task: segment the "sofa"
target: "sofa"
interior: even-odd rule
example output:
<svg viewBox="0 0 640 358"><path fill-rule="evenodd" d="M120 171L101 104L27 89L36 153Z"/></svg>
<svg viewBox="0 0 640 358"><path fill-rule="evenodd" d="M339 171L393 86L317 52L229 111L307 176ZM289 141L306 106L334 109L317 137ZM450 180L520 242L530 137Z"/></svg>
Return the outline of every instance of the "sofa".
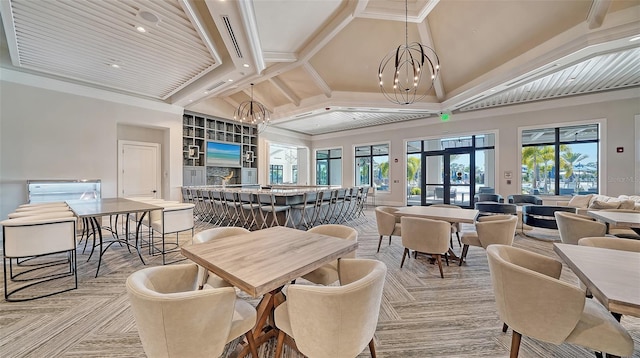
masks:
<svg viewBox="0 0 640 358"><path fill-rule="evenodd" d="M588 211L598 210L619 211L627 212L628 211L634 211L640 213L640 195L621 195L617 197L612 197L604 195L594 194L588 194L586 195L577 195L572 197L569 201L556 203L559 206L567 206L576 208L577 214L587 215ZM608 225L608 234L624 238L640 239L640 236L634 231L628 227Z"/></svg>
<svg viewBox="0 0 640 358"><path fill-rule="evenodd" d="M634 195L630 196L626 195L621 195L617 197L612 197L604 195L594 194L589 194L585 195L575 195L568 201L560 201L555 204L558 206L568 206L576 208L577 214L586 215L588 210L616 209L629 210L634 210L640 212L640 195Z"/></svg>

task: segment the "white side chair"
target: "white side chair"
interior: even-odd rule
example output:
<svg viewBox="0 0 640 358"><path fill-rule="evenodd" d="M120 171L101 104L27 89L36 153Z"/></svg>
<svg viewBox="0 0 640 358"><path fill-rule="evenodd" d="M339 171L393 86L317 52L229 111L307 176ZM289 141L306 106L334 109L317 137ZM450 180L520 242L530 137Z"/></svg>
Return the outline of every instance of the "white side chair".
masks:
<svg viewBox="0 0 640 358"><path fill-rule="evenodd" d="M578 241L578 245L583 246L587 246L603 248L625 251L636 252L640 252L640 240L619 238L606 236L600 237L588 237L582 238Z"/></svg>
<svg viewBox="0 0 640 358"><path fill-rule="evenodd" d="M381 261L361 259L340 259L340 286L289 285L287 291L287 300L274 310L275 324L280 331L276 348L275 358L281 357L283 344L287 336L296 341L288 343L309 358L353 358L359 355L368 344L372 357L375 357L374 335L378 319L387 268Z"/></svg>
<svg viewBox="0 0 640 358"><path fill-rule="evenodd" d="M626 330L604 307L594 300L585 298L583 290L559 279L562 269L562 263L549 257L507 245L492 245L487 248L488 260L498 313L505 325L503 331L507 326L513 329L510 358L518 358L521 336L525 335L538 340L558 345L566 342L586 347L596 351L621 356L632 356L634 349L634 341Z"/></svg>
<svg viewBox="0 0 640 358"><path fill-rule="evenodd" d="M201 244L212 240L216 240L243 234L250 233L250 231L241 227L219 227L217 228L208 229L200 232L193 236L192 240L193 244ZM198 286L200 289L210 287L208 288L225 287L231 287L232 285L218 276L208 271L204 268L198 265Z"/></svg>
<svg viewBox="0 0 640 358"><path fill-rule="evenodd" d="M76 242L76 219L71 212L50 213L0 221L3 228L3 249L4 293L6 301L25 301L45 297L72 290L77 288ZM57 287L54 292L32 295L26 295L16 294L33 286L55 280L62 279L73 275L73 287ZM21 285L16 288L10 288L8 283ZM52 268L59 265L63 268L57 270ZM15 268L13 263L14 259L16 261ZM19 262L19 258L24 260Z"/></svg>
<svg viewBox="0 0 640 358"><path fill-rule="evenodd" d="M194 225L194 204L185 203L171 204L162 204L158 203L153 205L163 206L163 211L157 210L151 211L149 224L152 230L151 247L152 252L158 251L158 247L155 247L153 233L158 232L162 237L162 241L160 250L163 265L166 264L166 253L176 251L179 247L179 233L190 230L193 237ZM176 241L168 244L176 246L171 250L166 249L167 244L165 238L166 234L175 234Z"/></svg>
<svg viewBox="0 0 640 358"><path fill-rule="evenodd" d="M307 274L301 277L316 284L329 285L339 280L338 259ZM344 225L334 224L327 224L314 227L307 231L311 232L336 237L348 240L357 241L358 233L355 229ZM355 258L355 252L343 256L345 258Z"/></svg>
<svg viewBox="0 0 640 358"><path fill-rule="evenodd" d="M126 281L127 291L144 351L148 357L188 357L192 358L207 357L219 357L223 352L226 344L245 334L253 356L257 358L257 352L251 329L256 323L257 314L254 307L241 299L237 299L235 289L228 287L197 290L197 282L198 267L194 264L183 264L179 265L150 267L131 274Z"/></svg>

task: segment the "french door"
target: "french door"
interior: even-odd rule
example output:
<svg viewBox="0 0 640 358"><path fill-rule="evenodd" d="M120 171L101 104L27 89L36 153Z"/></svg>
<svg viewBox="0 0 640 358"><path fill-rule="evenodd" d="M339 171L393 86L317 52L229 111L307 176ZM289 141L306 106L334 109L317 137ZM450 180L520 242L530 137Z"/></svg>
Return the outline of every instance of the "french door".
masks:
<svg viewBox="0 0 640 358"><path fill-rule="evenodd" d="M464 207L470 207L472 204L472 196L474 195L475 181L475 151L471 148L450 148L445 150L424 152L422 156L421 165L421 181L422 185L421 190L421 205L444 204L452 204Z"/></svg>

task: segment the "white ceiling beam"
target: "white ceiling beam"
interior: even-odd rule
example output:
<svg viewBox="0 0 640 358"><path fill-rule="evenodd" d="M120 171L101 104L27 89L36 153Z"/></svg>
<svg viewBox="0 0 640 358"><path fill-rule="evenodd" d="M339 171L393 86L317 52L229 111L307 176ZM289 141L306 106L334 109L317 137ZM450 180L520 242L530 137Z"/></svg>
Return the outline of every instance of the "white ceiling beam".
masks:
<svg viewBox="0 0 640 358"><path fill-rule="evenodd" d="M275 106L267 101L266 101L265 97L260 95L254 88L253 95L253 100L259 102L269 110L269 112L273 113L273 110ZM252 98L251 90L251 86L247 88L243 89L242 92L245 93L248 97Z"/></svg>
<svg viewBox="0 0 640 358"><path fill-rule="evenodd" d="M437 55L437 51L433 43L427 18L421 23L417 24L419 34L421 43L433 49ZM442 102L445 98L444 87L442 81L442 70L436 77L433 83L434 88L438 101Z"/></svg>
<svg viewBox="0 0 640 358"><path fill-rule="evenodd" d="M304 63L303 67L312 78L313 79L315 84L319 87L327 98L330 98L332 94L332 90L329 86L320 75L313 67L312 65L307 62L305 63Z"/></svg>
<svg viewBox="0 0 640 358"><path fill-rule="evenodd" d="M612 0L593 0L592 4L586 19L589 29L599 28L602 24L607 13Z"/></svg>
<svg viewBox="0 0 640 358"><path fill-rule="evenodd" d="M257 21L256 19L252 1L238 1L239 7L242 16L245 29L253 57L257 73L261 73L266 68L266 64L263 55L258 32Z"/></svg>
<svg viewBox="0 0 640 358"><path fill-rule="evenodd" d="M239 107L240 103L239 103L231 98L232 97L223 97L225 98L221 98L226 102L229 103L232 107L237 108Z"/></svg>
<svg viewBox="0 0 640 358"><path fill-rule="evenodd" d="M298 58L296 54L291 52L275 52L271 51L273 52L264 52L264 58L266 62L283 62L290 63L295 62L299 59Z"/></svg>
<svg viewBox="0 0 640 358"><path fill-rule="evenodd" d="M280 90L285 97L290 101L294 103L297 106L301 105L300 104L300 99L283 81L276 77L272 77L269 81L279 90Z"/></svg>

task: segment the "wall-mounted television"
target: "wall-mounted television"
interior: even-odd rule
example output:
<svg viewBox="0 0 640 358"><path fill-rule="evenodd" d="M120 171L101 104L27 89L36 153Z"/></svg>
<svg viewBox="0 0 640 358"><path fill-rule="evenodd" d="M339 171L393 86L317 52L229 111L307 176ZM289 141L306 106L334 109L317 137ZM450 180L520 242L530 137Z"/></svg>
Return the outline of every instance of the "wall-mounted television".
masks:
<svg viewBox="0 0 640 358"><path fill-rule="evenodd" d="M232 143L219 142L207 141L206 156L206 164L209 165L227 167L242 167L241 162L242 156L241 149L241 145Z"/></svg>

